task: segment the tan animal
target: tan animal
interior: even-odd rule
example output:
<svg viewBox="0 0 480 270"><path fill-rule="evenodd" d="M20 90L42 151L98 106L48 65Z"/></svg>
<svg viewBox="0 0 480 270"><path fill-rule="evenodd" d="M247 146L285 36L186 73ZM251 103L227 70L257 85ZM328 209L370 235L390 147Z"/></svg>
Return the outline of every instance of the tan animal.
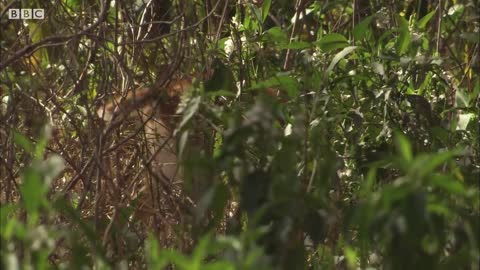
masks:
<svg viewBox="0 0 480 270"><path fill-rule="evenodd" d="M145 167L144 172L139 178L140 190L137 195L137 204L134 218L139 219L149 226L153 224L160 225L156 216L165 214L161 209L165 207L165 193L181 192L180 185L183 181L183 172L178 164L177 145L177 138L173 135L181 116L177 110L182 94L191 89L194 77L189 76L175 77L162 87L140 87L129 91L123 95L114 96L112 101L100 107L97 111L97 116L105 121L107 126L130 119L138 119L145 134L147 152L143 154L148 163ZM201 149L204 145L201 139L190 139L197 149Z"/></svg>
<svg viewBox="0 0 480 270"><path fill-rule="evenodd" d="M183 183L185 175L178 161L178 140L174 132L182 117L177 112L181 97L185 92L191 90L194 79L208 79L213 76L208 74L200 76L196 74L192 76L183 76L172 79L163 87L155 88L141 87L128 91L125 95L114 97L112 101L100 107L97 111L98 116L108 122L122 121L130 117L135 116L142 120L144 133L147 141L151 163L151 169L150 174L154 176L153 181L149 182L144 179L140 181L142 188L141 201L137 210L147 215L142 215L148 218L155 215L162 206L161 199L164 188ZM209 133L205 123L195 118L194 123L198 129L194 129L194 134L190 137L187 147L194 152L203 151L209 153L212 146L213 131ZM208 187L212 177L204 174L201 170L192 172L194 175L191 180L191 191L192 198L191 203L195 204ZM269 95L277 98L278 90L269 88L264 90Z"/></svg>

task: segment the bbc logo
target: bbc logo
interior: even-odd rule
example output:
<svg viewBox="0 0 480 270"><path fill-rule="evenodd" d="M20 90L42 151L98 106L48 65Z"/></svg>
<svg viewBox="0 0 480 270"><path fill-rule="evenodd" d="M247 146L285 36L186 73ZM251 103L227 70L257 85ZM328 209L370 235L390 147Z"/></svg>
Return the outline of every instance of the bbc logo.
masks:
<svg viewBox="0 0 480 270"><path fill-rule="evenodd" d="M9 9L8 11L8 15L9 19L44 19L44 9Z"/></svg>

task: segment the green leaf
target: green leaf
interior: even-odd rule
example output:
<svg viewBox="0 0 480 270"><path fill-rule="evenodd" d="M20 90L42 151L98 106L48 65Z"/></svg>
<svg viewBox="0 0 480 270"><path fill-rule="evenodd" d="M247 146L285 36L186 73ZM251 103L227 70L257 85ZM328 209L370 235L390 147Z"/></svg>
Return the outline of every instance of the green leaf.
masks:
<svg viewBox="0 0 480 270"><path fill-rule="evenodd" d="M200 240L195 249L192 255L192 259L194 264L196 264L200 265L204 259L208 254L208 249L210 246L210 235L208 234L204 236Z"/></svg>
<svg viewBox="0 0 480 270"><path fill-rule="evenodd" d="M37 140L36 145L35 143L34 157L37 159L43 159L43 156L45 152L47 145L51 135L52 130L51 126L47 124L42 128L42 132Z"/></svg>
<svg viewBox="0 0 480 270"><path fill-rule="evenodd" d="M352 248L348 246L347 245L344 249L345 258L346 258L349 268L354 269L356 268L357 260L357 252Z"/></svg>
<svg viewBox="0 0 480 270"><path fill-rule="evenodd" d="M90 244L94 249L93 251L100 253L102 249L99 244L97 236L94 230L88 220L81 217L77 210L73 206L70 202L61 196L54 201L54 207L56 211L60 213L69 220L70 224L74 224L77 228L78 227L83 236ZM84 255L78 255L83 256Z"/></svg>
<svg viewBox="0 0 480 270"><path fill-rule="evenodd" d="M456 156L464 154L464 151L460 149L456 149L451 151L439 152L440 153L425 155L427 154L420 155L417 157L415 159L412 163L411 171L421 177L425 176L433 171L439 166L450 160Z"/></svg>
<svg viewBox="0 0 480 270"><path fill-rule="evenodd" d="M458 116L458 120L456 130L466 130L468 126L468 125L473 118L474 120L475 114L471 113L467 113L465 114L461 114Z"/></svg>
<svg viewBox="0 0 480 270"><path fill-rule="evenodd" d="M456 4L452 6L451 6L448 11L448 16L452 16L455 17L461 14L463 14L465 8L463 4Z"/></svg>
<svg viewBox="0 0 480 270"><path fill-rule="evenodd" d="M479 43L480 41L480 33L478 32L465 32L460 34L460 38L461 38L471 43Z"/></svg>
<svg viewBox="0 0 480 270"><path fill-rule="evenodd" d="M176 135L178 131L183 129L183 128L190 120L196 113L199 109L201 101L201 97L197 96L189 100L189 101L183 113L183 116L181 121L175 132L175 136Z"/></svg>
<svg viewBox="0 0 480 270"><path fill-rule="evenodd" d="M53 179L59 175L64 169L65 168L65 164L63 158L58 155L54 154L50 156L49 156L47 160L43 161L39 167L39 172L43 175L44 179L44 184L48 188L50 185Z"/></svg>
<svg viewBox="0 0 480 270"><path fill-rule="evenodd" d="M429 182L432 186L440 188L452 194L459 195L465 194L465 189L462 183L448 176L441 174L434 174L431 178L430 176Z"/></svg>
<svg viewBox="0 0 480 270"><path fill-rule="evenodd" d="M202 266L202 270L232 270L236 269L234 265L233 265L227 261L216 261L218 262L213 262L204 266Z"/></svg>
<svg viewBox="0 0 480 270"><path fill-rule="evenodd" d="M336 33L332 33L326 35L322 37L319 41L315 42L320 48L323 52L328 52L335 49L344 48L349 45L348 41L343 35Z"/></svg>
<svg viewBox="0 0 480 270"><path fill-rule="evenodd" d="M418 95L423 96L424 94L426 89L431 86L431 82L433 77L433 73L432 72L428 72L424 80L420 86L419 85L418 91Z"/></svg>
<svg viewBox="0 0 480 270"><path fill-rule="evenodd" d="M229 97L235 97L236 95L237 94L230 91L224 90L219 90L217 91L211 91L213 92L208 91L206 94L206 96L211 97L216 97L220 96Z"/></svg>
<svg viewBox="0 0 480 270"><path fill-rule="evenodd" d="M457 89L455 93L455 107L460 108L467 108L469 107L470 99L468 94L466 93L461 89Z"/></svg>
<svg viewBox="0 0 480 270"><path fill-rule="evenodd" d="M418 28L424 30L427 24L435 14L436 12L436 10L433 10L427 14L418 21Z"/></svg>
<svg viewBox="0 0 480 270"><path fill-rule="evenodd" d="M195 208L195 215L196 219L195 220L197 223L201 221L208 213L213 202L215 198L214 198L216 194L216 187L212 187L207 190L207 191L203 193L200 200Z"/></svg>
<svg viewBox="0 0 480 270"><path fill-rule="evenodd" d="M447 218L452 216L452 212L449 207L439 203L430 203L427 207L427 209L429 213L433 213L442 216L447 217ZM447 269L449 269L448 267Z"/></svg>
<svg viewBox="0 0 480 270"><path fill-rule="evenodd" d="M67 8L75 10L76 9L80 6L80 0L63 0L64 3Z"/></svg>
<svg viewBox="0 0 480 270"><path fill-rule="evenodd" d="M383 76L385 75L385 70L383 64L382 64L379 62L373 62L372 65L373 71L377 74Z"/></svg>
<svg viewBox="0 0 480 270"><path fill-rule="evenodd" d="M403 17L401 16L397 16L397 20L399 24L399 28L398 29L399 33L399 37L397 39L396 46L396 50L399 55L400 55L404 54L407 50L409 46L411 41L411 37L409 28L409 24L407 20Z"/></svg>
<svg viewBox="0 0 480 270"><path fill-rule="evenodd" d="M251 23L255 23L255 28L256 30L258 26L257 22L263 22L262 17L262 12L257 6L253 5L249 5L251 9L253 14L254 14L256 21ZM253 24L252 26L254 26Z"/></svg>
<svg viewBox="0 0 480 270"><path fill-rule="evenodd" d="M288 38L287 34L283 31L281 27L275 26L277 27L273 27L266 31L266 36L270 41L277 42L283 44L287 44L288 42Z"/></svg>
<svg viewBox="0 0 480 270"><path fill-rule="evenodd" d="M395 141L397 148L405 162L410 163L413 157L411 146L410 142L406 136L399 132L396 133Z"/></svg>
<svg viewBox="0 0 480 270"><path fill-rule="evenodd" d="M15 212L18 210L19 206L18 204L4 204L0 206L0 236L8 241L13 236L15 232L21 224L17 224L19 223L16 217Z"/></svg>
<svg viewBox="0 0 480 270"><path fill-rule="evenodd" d="M364 39L367 35L369 31L370 27L370 23L371 23L374 17L375 16L369 16L363 20L357 25L354 27L353 31L353 35L355 39L356 40L360 40Z"/></svg>
<svg viewBox="0 0 480 270"><path fill-rule="evenodd" d="M30 20L28 26L29 29L32 42L38 42L49 35L50 30L45 23L37 23L34 21ZM39 47L41 48L32 53L35 59L36 57L36 60L40 60L42 67L45 67L50 63L47 48L43 48Z"/></svg>
<svg viewBox="0 0 480 270"><path fill-rule="evenodd" d="M435 138L444 143L446 143L449 137L449 132L441 127L435 126L431 128L431 131Z"/></svg>
<svg viewBox="0 0 480 270"><path fill-rule="evenodd" d="M160 261L159 265L166 265L170 263L174 265L180 267L178 268L184 270L191 269L200 269L196 266L190 261L188 257L185 256L179 252L175 250L162 250L159 255Z"/></svg>
<svg viewBox="0 0 480 270"><path fill-rule="evenodd" d="M2 258L4 260L4 264L7 270L8 269L15 269L13 270L21 269L19 265L21 265L20 261L16 254L14 253L6 253L5 255L1 254L6 257Z"/></svg>
<svg viewBox="0 0 480 270"><path fill-rule="evenodd" d="M209 226L212 228L219 226L224 217L225 209L227 205L230 198L230 193L228 188L225 184L221 183L223 184L217 184L214 189L215 192L210 205L211 213L213 214L213 218L210 221L211 225Z"/></svg>
<svg viewBox="0 0 480 270"><path fill-rule="evenodd" d="M33 153L35 148L33 143L31 142L29 138L28 138L24 135L16 131L14 131L14 140L17 145L21 147L28 153Z"/></svg>
<svg viewBox="0 0 480 270"><path fill-rule="evenodd" d="M300 86L296 79L291 77L292 76L282 74L271 78L267 80L258 83L254 85L251 89L252 90L263 89L267 88L276 87L280 88L281 90L285 90L290 97L297 97L299 93L299 88Z"/></svg>
<svg viewBox="0 0 480 270"><path fill-rule="evenodd" d="M264 0L262 4L262 22L266 22L265 21L268 16L268 15L270 8L271 4L271 0Z"/></svg>
<svg viewBox="0 0 480 270"><path fill-rule="evenodd" d="M150 269L163 269L168 263L168 261L159 256L160 252L160 247L157 240L155 236L151 234L149 234L149 235L146 242L146 257L149 268Z"/></svg>
<svg viewBox="0 0 480 270"><path fill-rule="evenodd" d="M350 46L343 49L343 50L336 54L326 71L327 73L331 72L337 63L347 55L352 52L358 47L356 46Z"/></svg>
<svg viewBox="0 0 480 270"><path fill-rule="evenodd" d="M313 45L311 43L303 41L294 41L288 44L279 46L279 49L302 49L309 48Z"/></svg>
<svg viewBox="0 0 480 270"><path fill-rule="evenodd" d="M20 194L21 192L23 202L28 213L32 214L36 214L40 206L43 204L45 197L47 189L42 181L42 177L40 173L32 167L27 167L23 174L23 182L20 188Z"/></svg>
<svg viewBox="0 0 480 270"><path fill-rule="evenodd" d="M227 205L230 194L228 187L223 183L221 184L216 184L203 193L201 198L197 204L195 211L196 222L199 223L206 217L208 216L209 223L208 224L208 228L213 229L220 225L220 223L224 217L225 209Z"/></svg>

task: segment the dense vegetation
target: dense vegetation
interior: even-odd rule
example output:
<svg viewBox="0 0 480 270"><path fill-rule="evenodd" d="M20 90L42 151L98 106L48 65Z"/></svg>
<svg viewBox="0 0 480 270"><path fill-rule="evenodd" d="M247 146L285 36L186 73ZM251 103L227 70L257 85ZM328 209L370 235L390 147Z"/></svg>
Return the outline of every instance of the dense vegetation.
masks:
<svg viewBox="0 0 480 270"><path fill-rule="evenodd" d="M84 0L26 0L1 2L0 77L0 205L1 269L428 269L480 269L480 224L479 73L479 1L470 0L387 1L383 0L325 1L299 0L228 1L216 0L100 1ZM193 151L180 159L187 175L184 182L162 186L162 209L157 209L155 225L144 224L133 214L138 204L139 182L148 177L149 152L140 128L130 119L108 126L95 114L99 106L130 89L186 75L213 72L213 77L193 79L193 86L182 95L177 112L182 116L176 131L180 154L201 120L212 135L209 151ZM7 8L45 8L45 20L8 20ZM189 175L202 175L204 190L193 200Z"/></svg>

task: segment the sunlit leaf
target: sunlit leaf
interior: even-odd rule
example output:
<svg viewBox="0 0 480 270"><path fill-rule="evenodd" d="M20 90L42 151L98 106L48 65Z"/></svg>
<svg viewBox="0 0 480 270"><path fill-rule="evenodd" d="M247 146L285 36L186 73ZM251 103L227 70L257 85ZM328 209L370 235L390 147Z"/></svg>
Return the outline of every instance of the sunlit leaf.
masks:
<svg viewBox="0 0 480 270"><path fill-rule="evenodd" d="M456 130L466 130L468 126L468 125L473 118L474 120L475 114L471 113L467 113L465 114L459 114L458 119Z"/></svg>
<svg viewBox="0 0 480 270"><path fill-rule="evenodd" d="M21 265L19 261L19 259L15 253L7 253L5 256L5 260L4 264L6 268L6 269L17 270L21 269L20 266Z"/></svg>
<svg viewBox="0 0 480 270"><path fill-rule="evenodd" d="M41 168L44 178L44 184L48 187L49 187L53 179L59 175L64 169L65 167L65 163L62 157L58 155L54 154L50 156L49 156L47 160L46 160L42 163Z"/></svg>
<svg viewBox="0 0 480 270"><path fill-rule="evenodd" d="M358 46L350 46L345 48L337 54L335 56L327 69L327 73L331 72L338 62L342 59L347 55L354 51L357 47Z"/></svg>
<svg viewBox="0 0 480 270"><path fill-rule="evenodd" d="M376 74L383 76L385 75L385 71L384 67L381 63L377 62L373 62L372 64L373 70Z"/></svg>
<svg viewBox="0 0 480 270"><path fill-rule="evenodd" d="M45 38L49 35L50 30L46 24L42 23L37 23L33 20L29 20L28 27L30 32L30 36L33 42L38 42ZM37 67L40 63L42 67L46 67L50 63L49 58L48 52L46 48L41 48L36 50L30 58L32 64ZM33 68L32 71L33 73Z"/></svg>
<svg viewBox="0 0 480 270"><path fill-rule="evenodd" d="M467 108L469 107L470 99L467 93L466 93L461 89L457 89L455 92L455 107L460 108Z"/></svg>
<svg viewBox="0 0 480 270"><path fill-rule="evenodd" d="M436 11L435 9L427 14L418 21L418 28L421 29L425 29L425 28L428 23L432 18L435 15Z"/></svg>
<svg viewBox="0 0 480 270"><path fill-rule="evenodd" d="M448 11L447 14L449 16L454 16L463 13L464 9L465 8L463 4L456 4L452 6L451 6Z"/></svg>
<svg viewBox="0 0 480 270"><path fill-rule="evenodd" d="M345 257L349 266L349 267L353 269L357 264L357 252L352 248L347 246L344 250Z"/></svg>
<svg viewBox="0 0 480 270"><path fill-rule="evenodd" d="M201 101L201 97L199 96L192 98L188 103L183 114L182 120L178 126L177 130L182 130L184 126L188 123L197 112L200 106Z"/></svg>
<svg viewBox="0 0 480 270"><path fill-rule="evenodd" d="M42 128L42 132L37 140L36 145L35 143L34 157L37 159L42 159L46 149L49 140L51 135L52 129L51 125L47 124Z"/></svg>

